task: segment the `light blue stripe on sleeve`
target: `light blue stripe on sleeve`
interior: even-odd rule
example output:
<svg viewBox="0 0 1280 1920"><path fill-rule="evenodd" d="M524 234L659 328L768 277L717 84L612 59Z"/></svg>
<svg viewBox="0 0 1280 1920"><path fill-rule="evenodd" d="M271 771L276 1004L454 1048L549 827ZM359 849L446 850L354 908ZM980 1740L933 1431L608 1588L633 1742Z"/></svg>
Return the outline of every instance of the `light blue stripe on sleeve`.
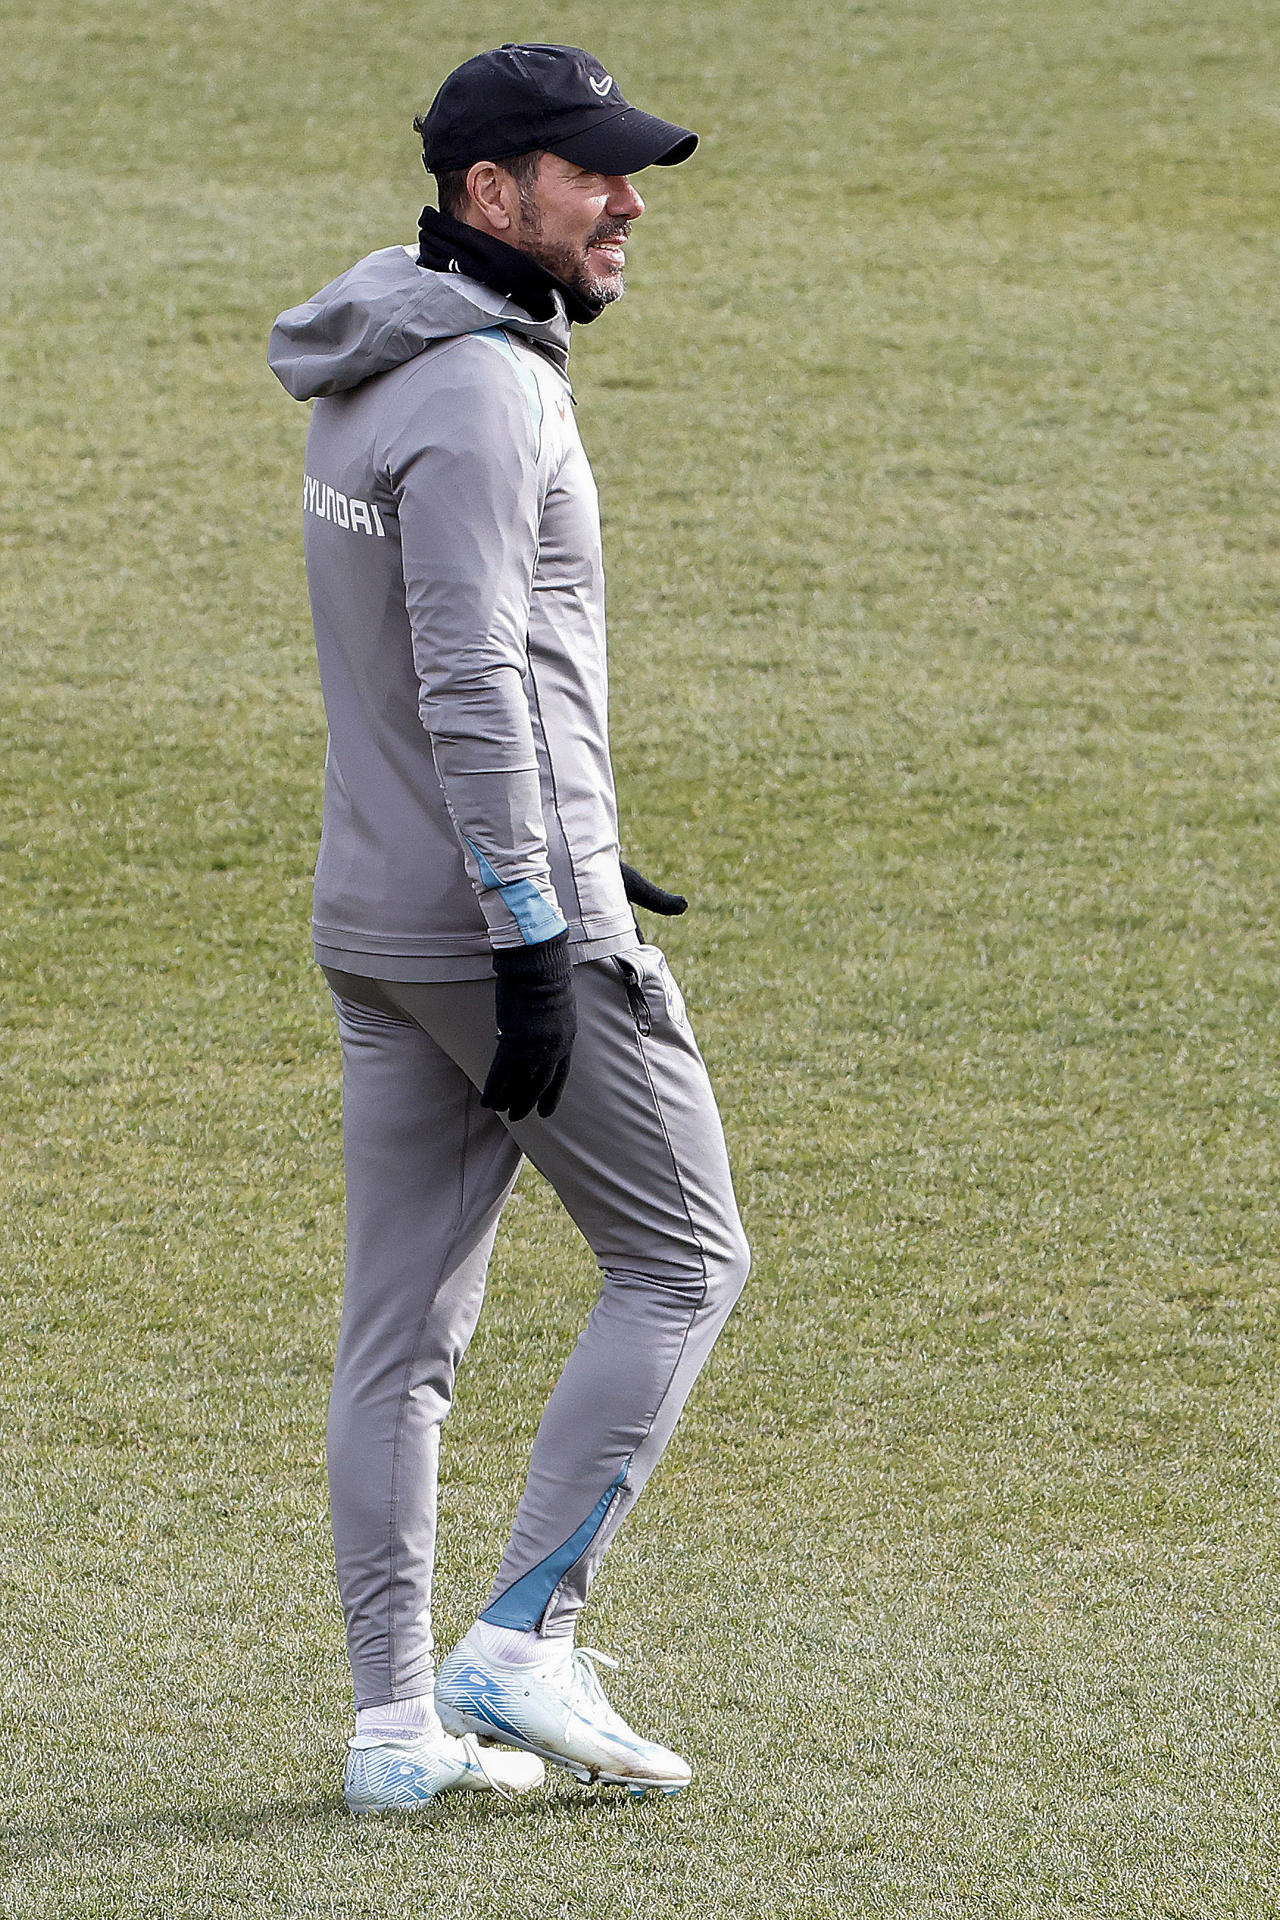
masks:
<svg viewBox="0 0 1280 1920"><path fill-rule="evenodd" d="M515 920L523 942L527 945L538 944L567 931L567 922L529 879L503 884L488 859L467 837L463 836L478 865L483 883L497 890Z"/></svg>
<svg viewBox="0 0 1280 1920"><path fill-rule="evenodd" d="M541 392L537 378L532 370L520 357L507 333L500 326L477 331L473 337L485 341L506 354L510 359L523 386L533 419L540 450L543 416L543 408Z"/></svg>

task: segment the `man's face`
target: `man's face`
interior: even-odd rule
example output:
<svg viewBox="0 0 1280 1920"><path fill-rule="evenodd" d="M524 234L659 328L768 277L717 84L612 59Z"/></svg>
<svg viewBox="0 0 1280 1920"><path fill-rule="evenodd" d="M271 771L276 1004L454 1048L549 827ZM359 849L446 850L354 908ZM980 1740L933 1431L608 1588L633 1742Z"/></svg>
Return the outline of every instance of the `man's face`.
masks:
<svg viewBox="0 0 1280 1920"><path fill-rule="evenodd" d="M644 203L627 175L606 175L587 171L558 156L544 152L535 179L521 190L518 216L508 240L593 303L603 307L623 293L624 250L632 224L644 211Z"/></svg>

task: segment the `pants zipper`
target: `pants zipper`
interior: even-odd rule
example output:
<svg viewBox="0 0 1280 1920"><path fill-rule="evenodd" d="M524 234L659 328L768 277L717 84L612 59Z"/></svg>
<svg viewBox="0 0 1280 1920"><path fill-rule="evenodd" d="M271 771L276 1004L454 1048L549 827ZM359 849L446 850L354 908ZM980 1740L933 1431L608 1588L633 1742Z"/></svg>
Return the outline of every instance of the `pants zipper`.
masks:
<svg viewBox="0 0 1280 1920"><path fill-rule="evenodd" d="M627 962L620 960L619 967L623 974L629 1006L638 1030L642 1036L650 1035L652 1024L650 1010L642 987L634 971Z"/></svg>

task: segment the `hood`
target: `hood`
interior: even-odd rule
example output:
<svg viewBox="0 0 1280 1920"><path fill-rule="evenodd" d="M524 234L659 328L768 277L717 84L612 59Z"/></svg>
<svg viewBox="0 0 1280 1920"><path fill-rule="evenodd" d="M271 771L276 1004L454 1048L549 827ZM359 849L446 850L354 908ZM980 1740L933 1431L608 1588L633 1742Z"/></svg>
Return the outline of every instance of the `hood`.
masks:
<svg viewBox="0 0 1280 1920"><path fill-rule="evenodd" d="M396 246L370 254L301 305L282 312L272 329L267 362L288 392L301 401L345 391L418 355L435 341L502 326L545 351L563 371L567 367L571 325L558 298L552 319L537 321L510 300L467 276L419 268L415 248Z"/></svg>

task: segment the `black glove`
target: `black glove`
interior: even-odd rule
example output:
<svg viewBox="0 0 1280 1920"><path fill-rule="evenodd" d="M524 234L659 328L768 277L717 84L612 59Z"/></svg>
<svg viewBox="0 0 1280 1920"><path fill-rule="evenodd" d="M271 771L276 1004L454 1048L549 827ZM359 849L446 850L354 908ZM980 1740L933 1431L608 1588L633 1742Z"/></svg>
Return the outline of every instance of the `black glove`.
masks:
<svg viewBox="0 0 1280 1920"><path fill-rule="evenodd" d="M686 897L668 892L649 880L628 864L620 862L626 897L632 904L666 917L678 916L686 911L689 903Z"/></svg>
<svg viewBox="0 0 1280 1920"><path fill-rule="evenodd" d="M569 1071L571 1051L577 1028L567 931L534 945L495 950L492 957L496 979L497 1047L481 1096L481 1106L508 1113L511 1122L523 1120L536 1105L541 1117L549 1117L558 1105Z"/></svg>

